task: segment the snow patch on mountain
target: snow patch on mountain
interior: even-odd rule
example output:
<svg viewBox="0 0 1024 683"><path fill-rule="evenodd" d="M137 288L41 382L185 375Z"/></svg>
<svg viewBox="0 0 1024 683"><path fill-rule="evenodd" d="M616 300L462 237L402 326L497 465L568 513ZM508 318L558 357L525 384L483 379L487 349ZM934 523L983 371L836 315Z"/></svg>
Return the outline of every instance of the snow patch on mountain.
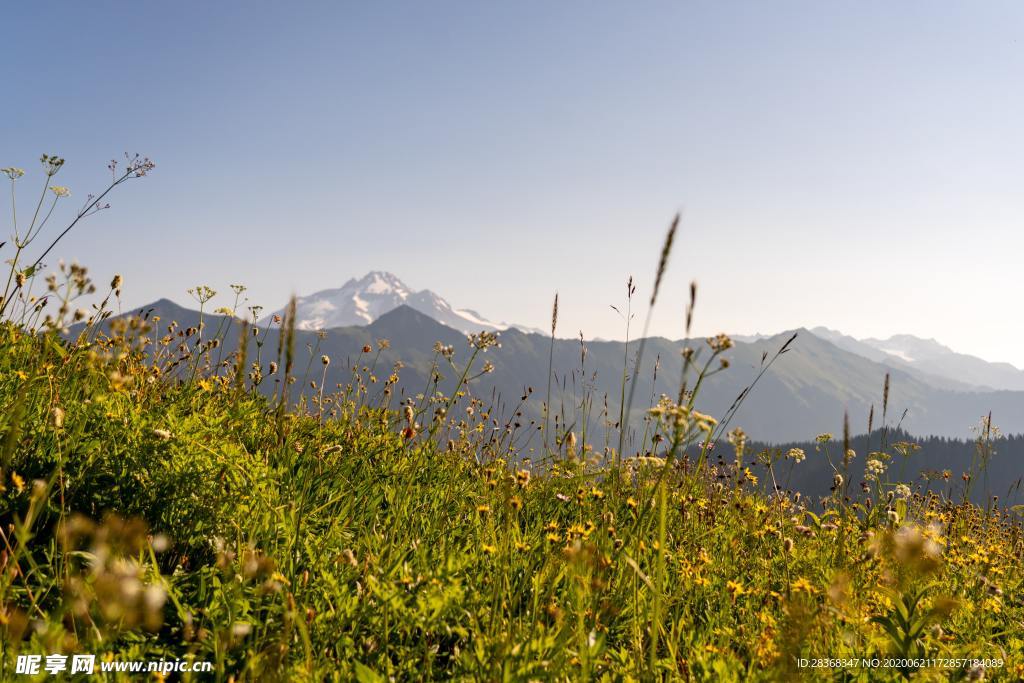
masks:
<svg viewBox="0 0 1024 683"><path fill-rule="evenodd" d="M406 305L448 326L468 334L483 331L497 331L514 328L527 332L536 331L522 326L491 322L475 311L468 309L456 309L449 302L430 290L414 291L393 274L382 271L372 271L360 279L351 279L340 288L324 290L296 299L296 328L304 330L317 330L335 327L366 325L399 306ZM276 315L283 318L284 308L264 318L261 324L268 325Z"/></svg>
<svg viewBox="0 0 1024 683"><path fill-rule="evenodd" d="M906 351L898 348L886 348L885 346L877 345L873 347L882 352L910 363L914 362L915 359Z"/></svg>
<svg viewBox="0 0 1024 683"><path fill-rule="evenodd" d="M813 334L857 355L914 373L918 378L936 387L945 388L983 390L1024 390L1024 372L1007 363L990 362L970 355L959 353L935 340L904 334L894 335L886 339L871 338L857 339L823 327L818 327L811 330Z"/></svg>

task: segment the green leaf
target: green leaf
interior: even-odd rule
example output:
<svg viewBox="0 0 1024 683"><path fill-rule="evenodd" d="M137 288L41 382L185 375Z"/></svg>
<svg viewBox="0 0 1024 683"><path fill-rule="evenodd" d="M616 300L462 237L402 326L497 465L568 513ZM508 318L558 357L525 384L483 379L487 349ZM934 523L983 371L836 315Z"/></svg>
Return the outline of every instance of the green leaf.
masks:
<svg viewBox="0 0 1024 683"><path fill-rule="evenodd" d="M54 352L63 360L67 358L67 352L62 343L54 336L49 336L48 339L49 344Z"/></svg>
<svg viewBox="0 0 1024 683"><path fill-rule="evenodd" d="M360 683L384 683L385 678L360 662L355 662L354 665L357 681Z"/></svg>

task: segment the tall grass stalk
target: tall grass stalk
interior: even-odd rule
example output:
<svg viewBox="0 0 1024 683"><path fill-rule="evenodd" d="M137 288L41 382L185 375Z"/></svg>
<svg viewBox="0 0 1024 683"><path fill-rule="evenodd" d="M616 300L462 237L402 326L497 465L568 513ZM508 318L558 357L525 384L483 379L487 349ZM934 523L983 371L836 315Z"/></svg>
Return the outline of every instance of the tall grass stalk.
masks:
<svg viewBox="0 0 1024 683"><path fill-rule="evenodd" d="M547 455L549 450L550 416L551 412L551 392L553 375L554 371L553 366L553 362L555 339L558 315L558 293L556 291L552 309L551 328L548 369L547 376L547 386L544 410L544 443L545 455Z"/></svg>
<svg viewBox="0 0 1024 683"><path fill-rule="evenodd" d="M633 375L630 383L628 397L625 402L620 421L620 429L619 442L616 457L616 475L621 464L622 455L625 448L626 438L638 376L641 367L653 312L663 277L667 268L669 258L681 216L678 212L674 218L666 235L660 254L655 280L635 361Z"/></svg>

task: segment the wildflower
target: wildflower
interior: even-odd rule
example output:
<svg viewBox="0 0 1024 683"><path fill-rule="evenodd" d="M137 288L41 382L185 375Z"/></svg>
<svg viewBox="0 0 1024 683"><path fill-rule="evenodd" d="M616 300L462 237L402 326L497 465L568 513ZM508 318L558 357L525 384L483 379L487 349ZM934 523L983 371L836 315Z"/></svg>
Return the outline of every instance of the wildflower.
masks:
<svg viewBox="0 0 1024 683"><path fill-rule="evenodd" d="M791 590L796 593L802 592L811 595L815 594L818 590L805 578L801 577L792 583Z"/></svg>
<svg viewBox="0 0 1024 683"><path fill-rule="evenodd" d="M833 486L835 490L839 490L843 485L844 480L842 474L836 472L833 477Z"/></svg>
<svg viewBox="0 0 1024 683"><path fill-rule="evenodd" d="M331 360L329 356L327 355L322 355L321 357L321 361L322 365L326 367L330 365Z"/></svg>
<svg viewBox="0 0 1024 683"><path fill-rule="evenodd" d="M291 585L290 580L279 571L274 571L271 575L270 580L286 585Z"/></svg>
<svg viewBox="0 0 1024 683"><path fill-rule="evenodd" d="M162 440L168 440L172 438L172 434L168 430L162 429L153 429L153 434L157 437Z"/></svg>
<svg viewBox="0 0 1024 683"><path fill-rule="evenodd" d="M580 537L584 538L589 536L595 527L589 521L586 527L578 523L575 523L569 526L566 532L567 538Z"/></svg>
<svg viewBox="0 0 1024 683"><path fill-rule="evenodd" d="M819 443L827 443L833 439L833 435L830 433L822 433L817 436L815 440Z"/></svg>
<svg viewBox="0 0 1024 683"><path fill-rule="evenodd" d="M908 457L921 449L920 445L915 443L904 441L899 441L892 445L896 451L904 457Z"/></svg>
<svg viewBox="0 0 1024 683"><path fill-rule="evenodd" d="M665 461L663 458L654 456L638 456L627 461L627 464L635 468L648 465L658 467L664 466Z"/></svg>
<svg viewBox="0 0 1024 683"><path fill-rule="evenodd" d="M16 180L24 175L24 170L19 168L11 167L5 167L7 168L0 169L0 173L6 174L11 181Z"/></svg>
<svg viewBox="0 0 1024 683"><path fill-rule="evenodd" d="M54 406L51 411L51 422L54 428L58 430L63 427L65 414L64 410L58 406Z"/></svg>
<svg viewBox="0 0 1024 683"><path fill-rule="evenodd" d="M517 483L521 488L525 488L529 483L531 475L529 470L518 470L516 474L516 479Z"/></svg>
<svg viewBox="0 0 1024 683"><path fill-rule="evenodd" d="M473 334L468 337L469 344L478 350L485 351L489 348L494 347L500 347L497 333L493 332L483 331L477 334Z"/></svg>
<svg viewBox="0 0 1024 683"><path fill-rule="evenodd" d="M752 473L749 467L745 467L744 470L744 476L752 485L757 485L758 481L758 477Z"/></svg>
<svg viewBox="0 0 1024 683"><path fill-rule="evenodd" d="M714 337L710 337L706 340L707 343L714 353L720 353L734 346L734 342L725 333L720 333Z"/></svg>
<svg viewBox="0 0 1024 683"><path fill-rule="evenodd" d="M484 553L489 555L496 554L497 550L496 546L487 544L482 544L481 549Z"/></svg>
<svg viewBox="0 0 1024 683"><path fill-rule="evenodd" d="M728 442L733 445L737 456L741 456L745 452L747 437L744 431L739 427L735 427L728 433L727 438Z"/></svg>
<svg viewBox="0 0 1024 683"><path fill-rule="evenodd" d="M770 662L778 658L779 652L774 640L774 629L769 625L759 638L754 651L757 658L762 661L766 662Z"/></svg>
<svg viewBox="0 0 1024 683"><path fill-rule="evenodd" d="M490 505L482 504L477 506L476 511L481 515L485 515L490 512Z"/></svg>
<svg viewBox="0 0 1024 683"><path fill-rule="evenodd" d="M216 296L216 291L205 285L201 285L197 287L187 290L188 294L201 305L206 303Z"/></svg>
<svg viewBox="0 0 1024 683"><path fill-rule="evenodd" d="M11 472L11 480L13 484L19 493L23 492L25 488L25 483L24 478L15 472Z"/></svg>
<svg viewBox="0 0 1024 683"><path fill-rule="evenodd" d="M636 510L638 506L638 503L636 499L630 496L626 499L626 504L631 510Z"/></svg>
<svg viewBox="0 0 1024 683"><path fill-rule="evenodd" d="M673 428L684 428L689 420L691 411L689 407L685 405L680 405L671 400L668 396L662 395L657 405L648 411L651 416L659 419L667 426Z"/></svg>
<svg viewBox="0 0 1024 683"><path fill-rule="evenodd" d="M43 154L40 160L43 166L45 174L49 177L54 176L64 164L64 159L53 155L54 156Z"/></svg>
<svg viewBox="0 0 1024 683"><path fill-rule="evenodd" d="M998 614L1002 613L1002 605L1000 601L997 597L989 597L982 602L982 609L987 612Z"/></svg>
<svg viewBox="0 0 1024 683"><path fill-rule="evenodd" d="M745 594L750 592L741 585L743 584L730 580L728 580L726 584L726 588L730 595L733 601Z"/></svg>
<svg viewBox="0 0 1024 683"><path fill-rule="evenodd" d="M911 489L905 484L898 484L895 488L894 492L896 497L904 499L908 498L911 494Z"/></svg>
<svg viewBox="0 0 1024 683"><path fill-rule="evenodd" d="M604 499L604 494L601 490L596 487L592 487L590 493L591 497L596 500Z"/></svg>
<svg viewBox="0 0 1024 683"><path fill-rule="evenodd" d="M64 198L70 196L70 191L68 187L64 186L60 186L54 185L49 188L57 198Z"/></svg>
<svg viewBox="0 0 1024 683"><path fill-rule="evenodd" d="M518 496L512 496L509 500L510 505L514 511L518 511L522 508L523 504L522 499Z"/></svg>
<svg viewBox="0 0 1024 683"><path fill-rule="evenodd" d="M691 415L696 422L696 425L699 430L707 433L711 433L717 424L717 420L709 415L704 414L697 411L692 411Z"/></svg>
<svg viewBox="0 0 1024 683"><path fill-rule="evenodd" d="M790 448L786 455L786 458L791 459L796 463L799 463L805 460L806 455L803 449L799 448Z"/></svg>
<svg viewBox="0 0 1024 683"><path fill-rule="evenodd" d="M885 464L881 460L873 458L867 461L865 472L865 479L870 480L877 480L879 476L885 472L886 468Z"/></svg>

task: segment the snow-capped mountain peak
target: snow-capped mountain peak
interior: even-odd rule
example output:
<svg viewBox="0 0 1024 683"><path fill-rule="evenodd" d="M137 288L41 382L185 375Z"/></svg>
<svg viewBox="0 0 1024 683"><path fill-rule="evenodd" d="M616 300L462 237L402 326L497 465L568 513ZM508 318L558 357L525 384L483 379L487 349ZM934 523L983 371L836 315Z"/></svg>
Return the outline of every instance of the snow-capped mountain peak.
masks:
<svg viewBox="0 0 1024 683"><path fill-rule="evenodd" d="M407 297L410 292L409 288L399 279L391 273L380 271L372 271L360 280L351 280L350 283L353 283L368 293L381 295L394 294L400 297Z"/></svg>
<svg viewBox="0 0 1024 683"><path fill-rule="evenodd" d="M347 326L369 324L382 315L402 305L406 305L448 326L466 333L474 333L484 330L495 331L519 326L491 322L473 310L455 308L446 300L430 290L414 291L396 276L384 271L371 271L361 278L351 279L340 288L324 290L296 299L296 328L306 330L315 330ZM276 315L283 316L283 309L263 319L266 325Z"/></svg>

